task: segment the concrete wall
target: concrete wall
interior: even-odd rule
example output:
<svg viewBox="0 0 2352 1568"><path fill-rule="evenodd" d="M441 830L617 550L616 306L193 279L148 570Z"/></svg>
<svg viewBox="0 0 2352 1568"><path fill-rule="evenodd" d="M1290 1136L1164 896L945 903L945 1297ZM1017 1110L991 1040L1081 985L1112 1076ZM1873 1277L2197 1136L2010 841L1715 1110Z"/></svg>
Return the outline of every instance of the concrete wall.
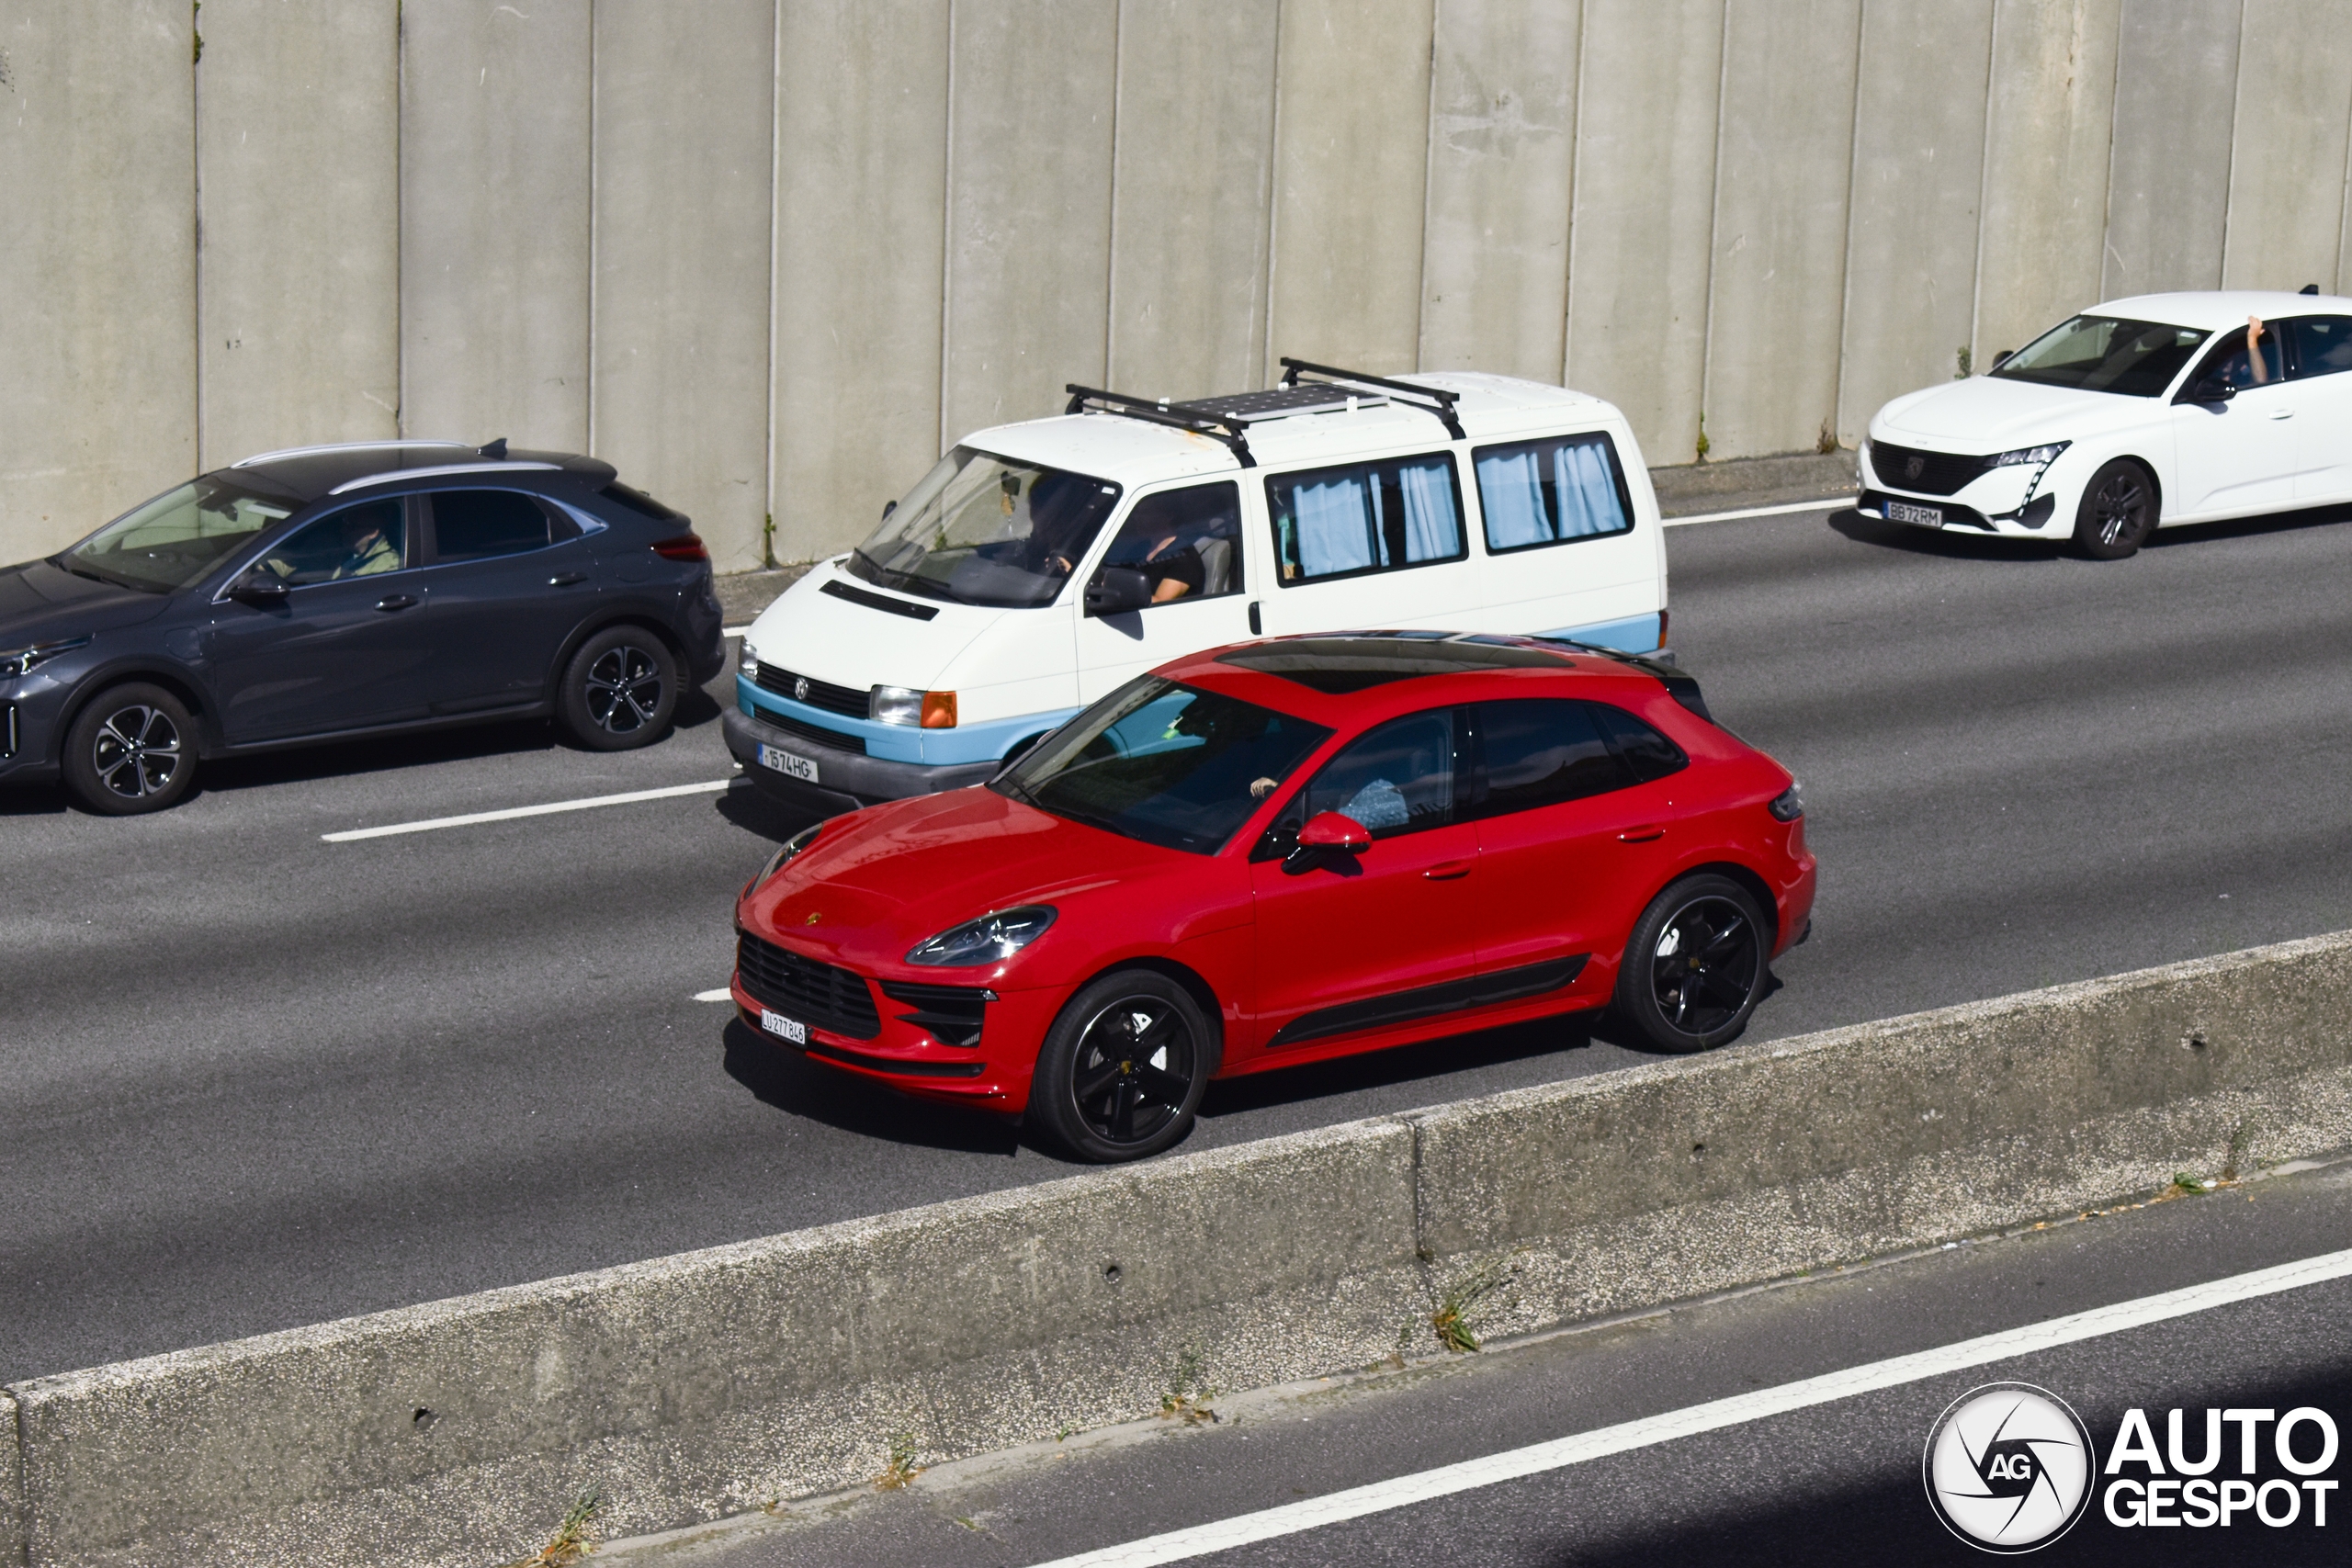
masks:
<svg viewBox="0 0 2352 1568"><path fill-rule="evenodd" d="M2163 1187L2177 1171L2230 1175L2352 1145L2352 935L2335 935L1576 1080L399 1311L40 1380L0 1392L0 1558L36 1564L246 1563L469 1565L522 1556L584 1483L603 1486L613 1532L641 1533L871 1480L897 1438L930 1463L1154 1412L1187 1361L1196 1386L1238 1390L1438 1352L1430 1315L1451 1284L1485 1271L1509 1280L1471 1325L1483 1335L1539 1329L2078 1211ZM14 1518L30 1549L6 1556Z"/></svg>
<svg viewBox="0 0 2352 1568"><path fill-rule="evenodd" d="M175 0L0 2L0 185L15 205L0 232L0 559L48 552L189 472L270 446L400 433L593 447L695 518L725 568L810 558L851 545L948 443L977 424L1052 412L1071 379L1175 398L1264 383L1282 354L1385 370L1476 367L1572 383L1621 403L1656 464L1734 457L1852 441L1884 397L1983 363L2098 297L2218 284L2352 286L2352 37L2329 0L713 0L686 11L646 0L211 1L194 16Z"/></svg>

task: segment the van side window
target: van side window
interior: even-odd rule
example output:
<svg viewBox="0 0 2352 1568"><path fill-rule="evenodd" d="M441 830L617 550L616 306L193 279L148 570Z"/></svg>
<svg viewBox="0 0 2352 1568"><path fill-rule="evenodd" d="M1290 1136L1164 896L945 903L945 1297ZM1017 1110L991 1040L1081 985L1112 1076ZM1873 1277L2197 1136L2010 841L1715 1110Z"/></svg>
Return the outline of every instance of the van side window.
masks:
<svg viewBox="0 0 2352 1568"><path fill-rule="evenodd" d="M1239 488L1234 481L1198 484L1140 498L1101 563L1107 568L1128 568L1144 572L1151 590L1151 604L1237 593L1244 589L1239 532Z"/></svg>
<svg viewBox="0 0 2352 1568"><path fill-rule="evenodd" d="M1451 454L1436 454L1271 476L1265 481L1281 583L1284 586L1464 558L1464 527L1455 468Z"/></svg>
<svg viewBox="0 0 2352 1568"><path fill-rule="evenodd" d="M1613 445L1604 432L1476 448L1474 462L1489 552L1498 553L1629 532L1633 526L1630 500Z"/></svg>

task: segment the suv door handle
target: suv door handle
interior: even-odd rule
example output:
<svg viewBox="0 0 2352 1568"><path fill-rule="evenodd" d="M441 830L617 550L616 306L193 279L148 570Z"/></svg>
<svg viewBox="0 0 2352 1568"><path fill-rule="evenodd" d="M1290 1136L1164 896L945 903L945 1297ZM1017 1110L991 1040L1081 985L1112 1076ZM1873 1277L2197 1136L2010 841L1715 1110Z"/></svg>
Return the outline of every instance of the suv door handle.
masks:
<svg viewBox="0 0 2352 1568"><path fill-rule="evenodd" d="M1432 880L1453 880L1467 875L1474 867L1475 862L1467 859L1440 862L1426 869L1423 874L1425 878Z"/></svg>
<svg viewBox="0 0 2352 1568"><path fill-rule="evenodd" d="M571 570L556 574L548 580L549 585L558 587L573 585L586 581L589 575L586 571Z"/></svg>
<svg viewBox="0 0 2352 1568"><path fill-rule="evenodd" d="M379 611L396 611L413 606L418 601L413 596L402 594L391 594L379 599L374 607Z"/></svg>
<svg viewBox="0 0 2352 1568"><path fill-rule="evenodd" d="M1666 831L1665 827L1660 825L1644 825L1625 829L1618 835L1620 841L1627 843L1638 843L1653 841L1664 838Z"/></svg>

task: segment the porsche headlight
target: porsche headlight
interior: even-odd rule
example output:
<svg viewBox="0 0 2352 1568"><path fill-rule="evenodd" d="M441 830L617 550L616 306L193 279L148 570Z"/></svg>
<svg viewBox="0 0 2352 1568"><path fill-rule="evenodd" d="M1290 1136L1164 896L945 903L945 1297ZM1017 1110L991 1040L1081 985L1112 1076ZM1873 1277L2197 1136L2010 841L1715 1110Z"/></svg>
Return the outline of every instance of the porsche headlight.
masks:
<svg viewBox="0 0 2352 1568"><path fill-rule="evenodd" d="M747 894L756 889L775 874L784 865L808 847L820 834L824 824L820 822L806 829L786 840L745 890Z"/></svg>
<svg viewBox="0 0 2352 1568"><path fill-rule="evenodd" d="M2023 466L2043 467L2053 460L2070 446L2071 442L2059 442L1999 453L1988 461L1987 468Z"/></svg>
<svg viewBox="0 0 2352 1568"><path fill-rule="evenodd" d="M911 949L906 956L909 964L930 966L975 966L996 963L1012 956L1045 932L1056 919L1057 911L1049 906L1024 906L986 915L940 932Z"/></svg>
<svg viewBox="0 0 2352 1568"><path fill-rule="evenodd" d="M0 677L23 675L61 654L89 644L91 637L84 637L0 652Z"/></svg>

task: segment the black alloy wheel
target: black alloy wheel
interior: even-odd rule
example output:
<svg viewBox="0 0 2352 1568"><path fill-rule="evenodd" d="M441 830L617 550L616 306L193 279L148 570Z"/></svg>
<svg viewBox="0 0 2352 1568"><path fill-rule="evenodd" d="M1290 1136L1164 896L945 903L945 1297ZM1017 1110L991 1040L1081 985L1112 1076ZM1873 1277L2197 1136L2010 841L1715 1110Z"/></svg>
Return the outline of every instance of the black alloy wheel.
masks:
<svg viewBox="0 0 2352 1568"><path fill-rule="evenodd" d="M583 747L596 750L619 750L649 745L664 732L674 712L678 693L676 660L660 637L636 626L620 626L597 634L582 645L567 666L558 708L566 731Z"/></svg>
<svg viewBox="0 0 2352 1568"><path fill-rule="evenodd" d="M1213 1036L1199 1006L1183 986L1155 971L1131 970L1112 974L1087 986L1063 1009L1040 1052L1029 1108L1054 1140L1078 1158L1104 1163L1144 1157L1172 1145L1189 1131L1216 1059Z"/></svg>
<svg viewBox="0 0 2352 1568"><path fill-rule="evenodd" d="M2120 560L2135 553L2154 529L2158 508L2153 481L2142 465L2129 459L2117 459L2099 468L2086 487L2079 505L2074 536L2076 546L2092 559Z"/></svg>
<svg viewBox="0 0 2352 1568"><path fill-rule="evenodd" d="M1706 1050L1728 1042L1739 1033L1762 996L1769 973L1770 931L1754 897L1741 885L1725 876L1701 874L1675 883L1655 898L1633 930L1619 973L1614 1006L1620 1017L1658 1049L1679 1053Z"/></svg>
<svg viewBox="0 0 2352 1568"><path fill-rule="evenodd" d="M177 803L191 786L197 764L195 728L185 705L168 691L154 685L132 682L104 692L77 716L66 737L62 773L68 790L84 807L102 815L133 815L164 809Z"/></svg>

